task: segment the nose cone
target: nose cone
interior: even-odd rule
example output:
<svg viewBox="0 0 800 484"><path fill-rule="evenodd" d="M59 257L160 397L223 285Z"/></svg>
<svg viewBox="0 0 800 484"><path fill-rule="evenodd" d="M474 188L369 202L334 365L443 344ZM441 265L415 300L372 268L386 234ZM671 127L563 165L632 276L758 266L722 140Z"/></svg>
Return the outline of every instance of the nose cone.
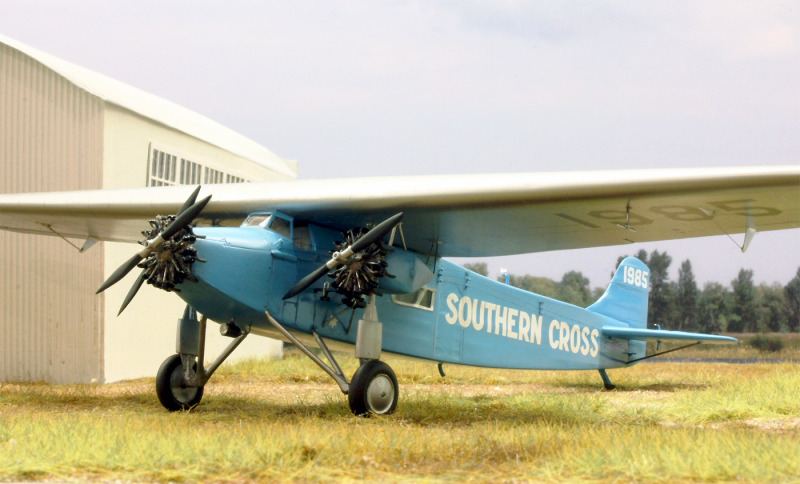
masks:
<svg viewBox="0 0 800 484"><path fill-rule="evenodd" d="M232 318L245 324L249 321L261 317L268 301L268 288L272 268L271 245L261 232L236 228L204 228L195 231L206 238L198 238L194 245L197 250L198 260L191 266L191 272L197 282L185 281L179 288L179 296L201 313L213 320L220 322L227 322Z"/></svg>

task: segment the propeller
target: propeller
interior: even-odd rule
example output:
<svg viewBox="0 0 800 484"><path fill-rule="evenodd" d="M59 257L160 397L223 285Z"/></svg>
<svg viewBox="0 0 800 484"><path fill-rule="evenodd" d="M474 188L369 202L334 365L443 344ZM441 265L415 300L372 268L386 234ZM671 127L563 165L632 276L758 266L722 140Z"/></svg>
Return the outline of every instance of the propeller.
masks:
<svg viewBox="0 0 800 484"><path fill-rule="evenodd" d="M324 275L347 262L355 255L359 259L363 257L359 253L364 251L369 248L372 244L377 243L397 225L403 217L403 213L401 212L387 219L357 238L351 230L347 239L355 239L352 243L343 250L337 251L332 254L332 258L326 263L304 277L299 281L284 295L283 299L285 300L295 296L303 291ZM374 272L377 270L374 259L367 266ZM385 275L385 263L381 260L383 272ZM373 254L377 251L367 251L367 255ZM383 251L384 256L386 251L380 248L376 250Z"/></svg>
<svg viewBox="0 0 800 484"><path fill-rule="evenodd" d="M138 242L145 247L115 270L97 290L98 294L118 282L137 266L143 270L129 291L120 309L118 315L125 309L145 281L165 290L172 291L175 285L190 277L189 267L197 259L196 250L191 245L196 239L190 225L208 203L211 197L210 195L196 203L200 187L198 186L174 216L158 216L150 222L151 230L142 232L146 239Z"/></svg>

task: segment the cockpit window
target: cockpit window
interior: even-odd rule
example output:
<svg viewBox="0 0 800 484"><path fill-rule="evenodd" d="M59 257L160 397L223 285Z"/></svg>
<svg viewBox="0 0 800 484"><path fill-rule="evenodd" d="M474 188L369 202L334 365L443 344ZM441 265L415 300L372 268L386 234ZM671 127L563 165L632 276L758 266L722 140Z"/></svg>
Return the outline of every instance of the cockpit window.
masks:
<svg viewBox="0 0 800 484"><path fill-rule="evenodd" d="M272 214L250 214L246 219L241 226L244 227L257 227L255 226L265 227L268 221Z"/></svg>
<svg viewBox="0 0 800 484"><path fill-rule="evenodd" d="M242 224L241 227L261 227L275 232L287 238L292 238L292 222L290 218L286 218L278 213L255 213L248 216Z"/></svg>

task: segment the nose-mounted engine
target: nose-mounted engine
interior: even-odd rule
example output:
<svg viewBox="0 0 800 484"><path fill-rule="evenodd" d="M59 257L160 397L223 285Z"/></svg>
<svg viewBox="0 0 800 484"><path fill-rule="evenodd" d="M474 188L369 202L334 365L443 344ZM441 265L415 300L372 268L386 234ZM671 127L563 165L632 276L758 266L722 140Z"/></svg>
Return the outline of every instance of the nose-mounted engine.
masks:
<svg viewBox="0 0 800 484"><path fill-rule="evenodd" d="M146 282L166 291L180 291L174 287L187 280L196 282L191 273L191 265L198 260L197 251L192 245L198 238L193 232L192 227L188 225L180 230L167 240L155 251L149 253L137 266L143 270L142 276ZM153 241L172 223L176 220L177 216L173 215L164 216L159 215L154 219L150 219L151 230L141 231L145 238L138 243L146 248Z"/></svg>
<svg viewBox="0 0 800 484"><path fill-rule="evenodd" d="M198 202L196 200L200 187L198 186L175 215L158 216L150 221L151 229L141 232L147 238L138 242L145 247L115 270L96 292L100 293L120 280L135 267L140 267L142 271L131 288L122 304L118 314L125 309L145 281L159 288L169 291L177 291L175 286L187 280L193 280L190 270L193 263L198 260L196 250L192 246L198 237L193 233L190 225L211 199L210 195Z"/></svg>

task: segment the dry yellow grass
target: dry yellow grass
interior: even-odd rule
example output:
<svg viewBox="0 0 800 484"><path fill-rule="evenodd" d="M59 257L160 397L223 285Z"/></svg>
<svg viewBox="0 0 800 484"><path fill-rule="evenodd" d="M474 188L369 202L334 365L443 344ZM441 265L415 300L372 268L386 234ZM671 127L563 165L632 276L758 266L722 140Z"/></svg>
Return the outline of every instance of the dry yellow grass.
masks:
<svg viewBox="0 0 800 484"><path fill-rule="evenodd" d="M323 482L340 481L427 482L575 481L590 482L679 482L690 481L785 482L800 479L800 363L742 365L655 363L609 372L619 389L604 392L597 372L538 372L446 367L448 377L441 380L434 364L391 360L401 382L401 403L391 417L363 419L350 415L345 398L322 372L297 355L281 361L253 361L226 368L207 387L204 402L192 412L168 413L157 404L151 379L99 386L54 386L39 384L3 384L0 388L0 480L249 481ZM352 359L343 358L351 373L356 366Z"/></svg>

